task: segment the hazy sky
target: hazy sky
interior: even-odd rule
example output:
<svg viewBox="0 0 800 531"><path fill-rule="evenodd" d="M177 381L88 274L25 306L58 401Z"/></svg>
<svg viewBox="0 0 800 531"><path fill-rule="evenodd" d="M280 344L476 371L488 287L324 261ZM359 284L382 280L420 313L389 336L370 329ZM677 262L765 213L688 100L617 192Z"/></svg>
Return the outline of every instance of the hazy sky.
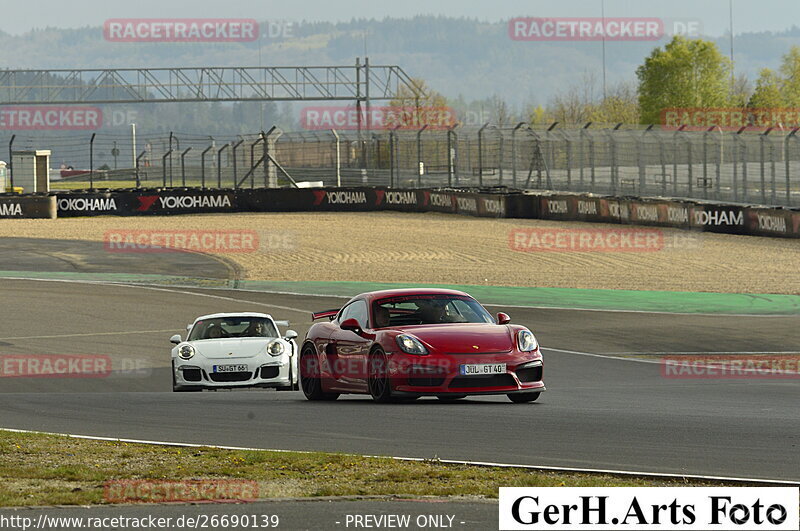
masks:
<svg viewBox="0 0 800 531"><path fill-rule="evenodd" d="M54 27L69 28L101 25L107 18L204 18L219 17L252 18L262 21L279 19L295 21L344 21L356 18L410 17L419 14L473 17L489 21L503 20L517 16L600 16L601 0L404 0L398 1L360 0L59 0L4 0L0 25L0 29L11 34L22 34L34 28ZM604 0L606 16L636 16L701 19L705 35L716 36L724 34L729 26L729 0ZM733 0L734 33L772 30L779 31L800 23L800 0Z"/></svg>

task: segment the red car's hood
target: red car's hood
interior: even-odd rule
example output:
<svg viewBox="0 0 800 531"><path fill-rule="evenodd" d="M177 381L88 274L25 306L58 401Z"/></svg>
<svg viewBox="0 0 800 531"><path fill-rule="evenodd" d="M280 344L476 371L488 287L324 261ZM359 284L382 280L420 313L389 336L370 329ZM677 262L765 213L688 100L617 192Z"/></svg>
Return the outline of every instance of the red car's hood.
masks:
<svg viewBox="0 0 800 531"><path fill-rule="evenodd" d="M437 351L445 353L472 353L507 352L514 348L514 338L508 327L494 324L486 324L470 323L468 324L445 324L410 326L397 329L401 332L413 335Z"/></svg>

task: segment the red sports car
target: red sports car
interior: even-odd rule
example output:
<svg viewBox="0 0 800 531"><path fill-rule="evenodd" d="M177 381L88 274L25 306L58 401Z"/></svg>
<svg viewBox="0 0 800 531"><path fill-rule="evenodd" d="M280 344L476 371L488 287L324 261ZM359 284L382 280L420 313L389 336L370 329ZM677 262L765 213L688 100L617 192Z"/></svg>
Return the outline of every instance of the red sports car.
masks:
<svg viewBox="0 0 800 531"><path fill-rule="evenodd" d="M435 396L443 400L455 400L471 395L506 394L513 403L534 402L545 389L543 381L543 361L536 338L526 327L511 325L509 316L499 312L496 321L482 305L466 293L441 289L402 289L370 292L355 296L340 309L313 313L313 319L329 318L329 322L316 323L309 329L300 353L300 378L305 396L310 400L334 400L344 393L369 394L378 402L416 398L425 395Z"/></svg>

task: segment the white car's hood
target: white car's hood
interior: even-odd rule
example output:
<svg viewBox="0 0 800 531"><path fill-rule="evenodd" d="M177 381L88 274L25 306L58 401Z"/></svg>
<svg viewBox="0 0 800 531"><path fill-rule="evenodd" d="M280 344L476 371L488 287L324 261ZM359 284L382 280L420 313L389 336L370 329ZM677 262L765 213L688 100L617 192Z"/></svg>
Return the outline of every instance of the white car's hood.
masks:
<svg viewBox="0 0 800 531"><path fill-rule="evenodd" d="M264 352L266 347L273 339L271 338L228 338L224 339L215 339L196 341L191 342L197 353L207 358L216 359L225 359L248 358L252 357Z"/></svg>

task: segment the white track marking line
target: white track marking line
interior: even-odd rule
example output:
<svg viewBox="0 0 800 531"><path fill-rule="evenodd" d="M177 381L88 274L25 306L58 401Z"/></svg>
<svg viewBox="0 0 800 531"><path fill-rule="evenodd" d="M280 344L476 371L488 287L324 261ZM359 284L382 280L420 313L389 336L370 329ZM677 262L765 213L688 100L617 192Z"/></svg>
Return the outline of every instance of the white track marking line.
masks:
<svg viewBox="0 0 800 531"><path fill-rule="evenodd" d="M682 351L660 352L654 352L640 351L638 352L618 352L602 353L608 355L624 356L645 355L650 355L654 356L658 355L662 356L683 355L730 355L734 354L749 355L749 354L758 355L774 354L783 355L800 355L800 351Z"/></svg>
<svg viewBox="0 0 800 531"><path fill-rule="evenodd" d="M607 309L581 308L546 306L501 305L499 304L484 304L484 306L506 308L536 309L549 310L574 311L599 312L610 313L628 313L645 314L668 315L695 316L728 317L796 317L796 314L738 314L716 313L682 312L671 312L648 310Z"/></svg>
<svg viewBox="0 0 800 531"><path fill-rule="evenodd" d="M550 306L491 304L482 304L487 307L569 311L576 311L614 313L626 313L668 315L697 316L724 317L756 317L763 318L786 317L795 317L797 314L730 314L687 312L669 312L649 310L606 309L592 308L581 308ZM268 294L275 294L312 297L349 299L353 297L342 295L318 294L271 290L259 290L242 288L181 285L175 286L186 289L207 290L216 290ZM19 280L81 283L135 287L157 288L158 285L150 284L132 284L121 281L98 281L63 279L42 279L23 277L0 277L0 279ZM309 311L285 308L291 311Z"/></svg>
<svg viewBox="0 0 800 531"><path fill-rule="evenodd" d="M431 458L342 454L369 458L390 459L400 461L422 462L429 461L439 463L489 467L588 473L593 474L609 474L644 477L684 479L746 483L759 483L793 485L800 485L799 481L752 478L665 473L633 471L627 470L599 469L515 464L478 461L458 460ZM207 448L227 450L250 451L309 454L320 452L312 451L275 449L218 445L147 440L95 436L26 430L9 428L0 428L2 431L67 437L78 439L152 445L186 447L191 448Z"/></svg>
<svg viewBox="0 0 800 531"><path fill-rule="evenodd" d="M623 357L618 356L576 351L547 347L542 346L541 349L570 354L623 361L664 365L664 360L653 360ZM723 364L718 363L716 364L712 363L710 364L692 364L691 369L710 369L717 370L730 368ZM734 368L737 373L746 373L763 374L765 369L743 367ZM800 379L800 372L789 370L782 370L774 369L769 371L769 374L780 374L795 375ZM711 352L709 353L701 353L706 355L721 354L719 353ZM683 379L679 376L669 379ZM752 352L748 354L766 354L764 353L754 353ZM677 362L674 357L670 361ZM709 379L717 379L710 376ZM726 379L722 377L719 379Z"/></svg>
<svg viewBox="0 0 800 531"><path fill-rule="evenodd" d="M617 360L642 363L657 364L661 364L661 360L648 360L644 359L630 358L608 355L592 353L561 349L549 347L541 346L542 349L552 351L583 356Z"/></svg>
<svg viewBox="0 0 800 531"><path fill-rule="evenodd" d="M15 280L45 282L56 282L67 283L86 284L143 289L168 292L219 299L241 303L245 303L301 313L309 313L314 310L303 309L258 302L244 300L216 295L181 290L143 284L133 284L121 282L105 281L98 281L67 279L41 279L21 277L0 277L0 281L5 280ZM238 291L233 288L225 288L235 291ZM186 288L199 289L189 286ZM259 293L267 293L265 292L256 292Z"/></svg>
<svg viewBox="0 0 800 531"><path fill-rule="evenodd" d="M163 333L172 331L175 329L166 329L162 330L147 330L133 331L111 332L82 333L74 334L45 335L39 336L28 336L6 337L0 337L0 341L5 340L36 339L49 339L53 338L76 337L102 336L113 335L133 334L156 333Z"/></svg>

